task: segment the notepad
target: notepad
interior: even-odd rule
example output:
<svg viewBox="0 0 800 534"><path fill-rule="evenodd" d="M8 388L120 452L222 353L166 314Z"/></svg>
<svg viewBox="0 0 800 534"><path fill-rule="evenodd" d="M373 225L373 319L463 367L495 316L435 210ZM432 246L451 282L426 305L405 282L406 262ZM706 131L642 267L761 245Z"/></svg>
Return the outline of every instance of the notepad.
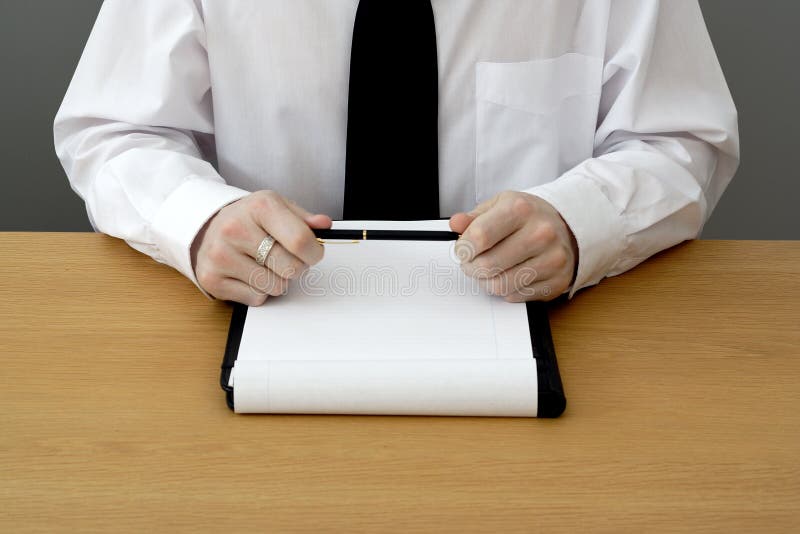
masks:
<svg viewBox="0 0 800 534"><path fill-rule="evenodd" d="M538 408L538 376L526 306L488 295L461 271L452 241L368 241L327 243L324 259L291 285L286 295L269 299L264 306L248 309L229 383L233 390L234 408L237 413L372 414L519 416L536 416ZM446 229L446 220L413 223L350 222L336 224L338 228L402 229Z"/></svg>

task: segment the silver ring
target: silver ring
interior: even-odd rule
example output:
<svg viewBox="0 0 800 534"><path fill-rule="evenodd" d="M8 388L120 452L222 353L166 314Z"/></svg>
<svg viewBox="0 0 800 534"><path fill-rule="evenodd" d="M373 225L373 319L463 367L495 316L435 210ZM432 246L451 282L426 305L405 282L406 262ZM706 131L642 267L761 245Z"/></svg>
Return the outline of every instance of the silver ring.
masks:
<svg viewBox="0 0 800 534"><path fill-rule="evenodd" d="M266 265L267 258L271 251L275 243L275 239L271 236L267 235L262 241L259 246L257 252L256 256L256 260L257 264L263 267Z"/></svg>

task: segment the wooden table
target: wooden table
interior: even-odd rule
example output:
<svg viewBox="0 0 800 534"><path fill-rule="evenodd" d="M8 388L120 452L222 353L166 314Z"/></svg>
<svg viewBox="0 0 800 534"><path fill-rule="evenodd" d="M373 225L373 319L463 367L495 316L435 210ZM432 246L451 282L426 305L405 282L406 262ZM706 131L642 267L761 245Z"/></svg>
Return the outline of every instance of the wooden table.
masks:
<svg viewBox="0 0 800 534"><path fill-rule="evenodd" d="M226 304L208 301L183 277L106 236L85 234L0 234L0 348L2 355L0 409L0 531L40 530L181 530L254 531L300 529L315 531L365 530L514 531L787 531L800 529L800 242L693 242L662 254L633 271L555 305L550 318L569 404L560 420L321 416L237 416L228 411L217 381L231 308Z"/></svg>

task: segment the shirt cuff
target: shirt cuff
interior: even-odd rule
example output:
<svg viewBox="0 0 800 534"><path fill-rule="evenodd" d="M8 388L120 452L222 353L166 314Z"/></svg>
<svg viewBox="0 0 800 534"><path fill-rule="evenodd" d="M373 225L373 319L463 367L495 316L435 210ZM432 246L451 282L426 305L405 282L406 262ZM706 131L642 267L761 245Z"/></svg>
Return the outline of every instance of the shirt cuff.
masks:
<svg viewBox="0 0 800 534"><path fill-rule="evenodd" d="M620 258L625 248L625 235L622 219L618 211L596 183L580 174L572 172L564 175L555 181L528 189L523 191L545 200L557 210L573 232L579 249L579 261L575 281L569 292L570 299L579 289L599 283L613 268Z"/></svg>
<svg viewBox="0 0 800 534"><path fill-rule="evenodd" d="M196 236L207 222L223 207L250 194L249 192L220 182L207 179L193 178L186 181L170 194L162 205L151 226L152 236L159 252L158 260L168 264L189 278L205 295L209 296L198 283L191 263L191 247Z"/></svg>

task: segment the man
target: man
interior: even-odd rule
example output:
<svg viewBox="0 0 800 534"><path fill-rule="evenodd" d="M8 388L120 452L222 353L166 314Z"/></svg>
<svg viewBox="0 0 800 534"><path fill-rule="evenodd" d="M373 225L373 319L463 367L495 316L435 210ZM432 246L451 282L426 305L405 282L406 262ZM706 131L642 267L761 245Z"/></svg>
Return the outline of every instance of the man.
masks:
<svg viewBox="0 0 800 534"><path fill-rule="evenodd" d="M360 0L106 0L54 125L56 150L95 227L176 268L211 296L256 305L284 291L289 281L324 255L311 230L330 226L332 217L401 219L450 217L451 229L462 234L463 269L491 291L513 301L554 298L628 270L656 252L697 236L738 166L737 115L695 0ZM248 283L259 269L266 285L257 292ZM522 268L537 276L515 277Z"/></svg>

